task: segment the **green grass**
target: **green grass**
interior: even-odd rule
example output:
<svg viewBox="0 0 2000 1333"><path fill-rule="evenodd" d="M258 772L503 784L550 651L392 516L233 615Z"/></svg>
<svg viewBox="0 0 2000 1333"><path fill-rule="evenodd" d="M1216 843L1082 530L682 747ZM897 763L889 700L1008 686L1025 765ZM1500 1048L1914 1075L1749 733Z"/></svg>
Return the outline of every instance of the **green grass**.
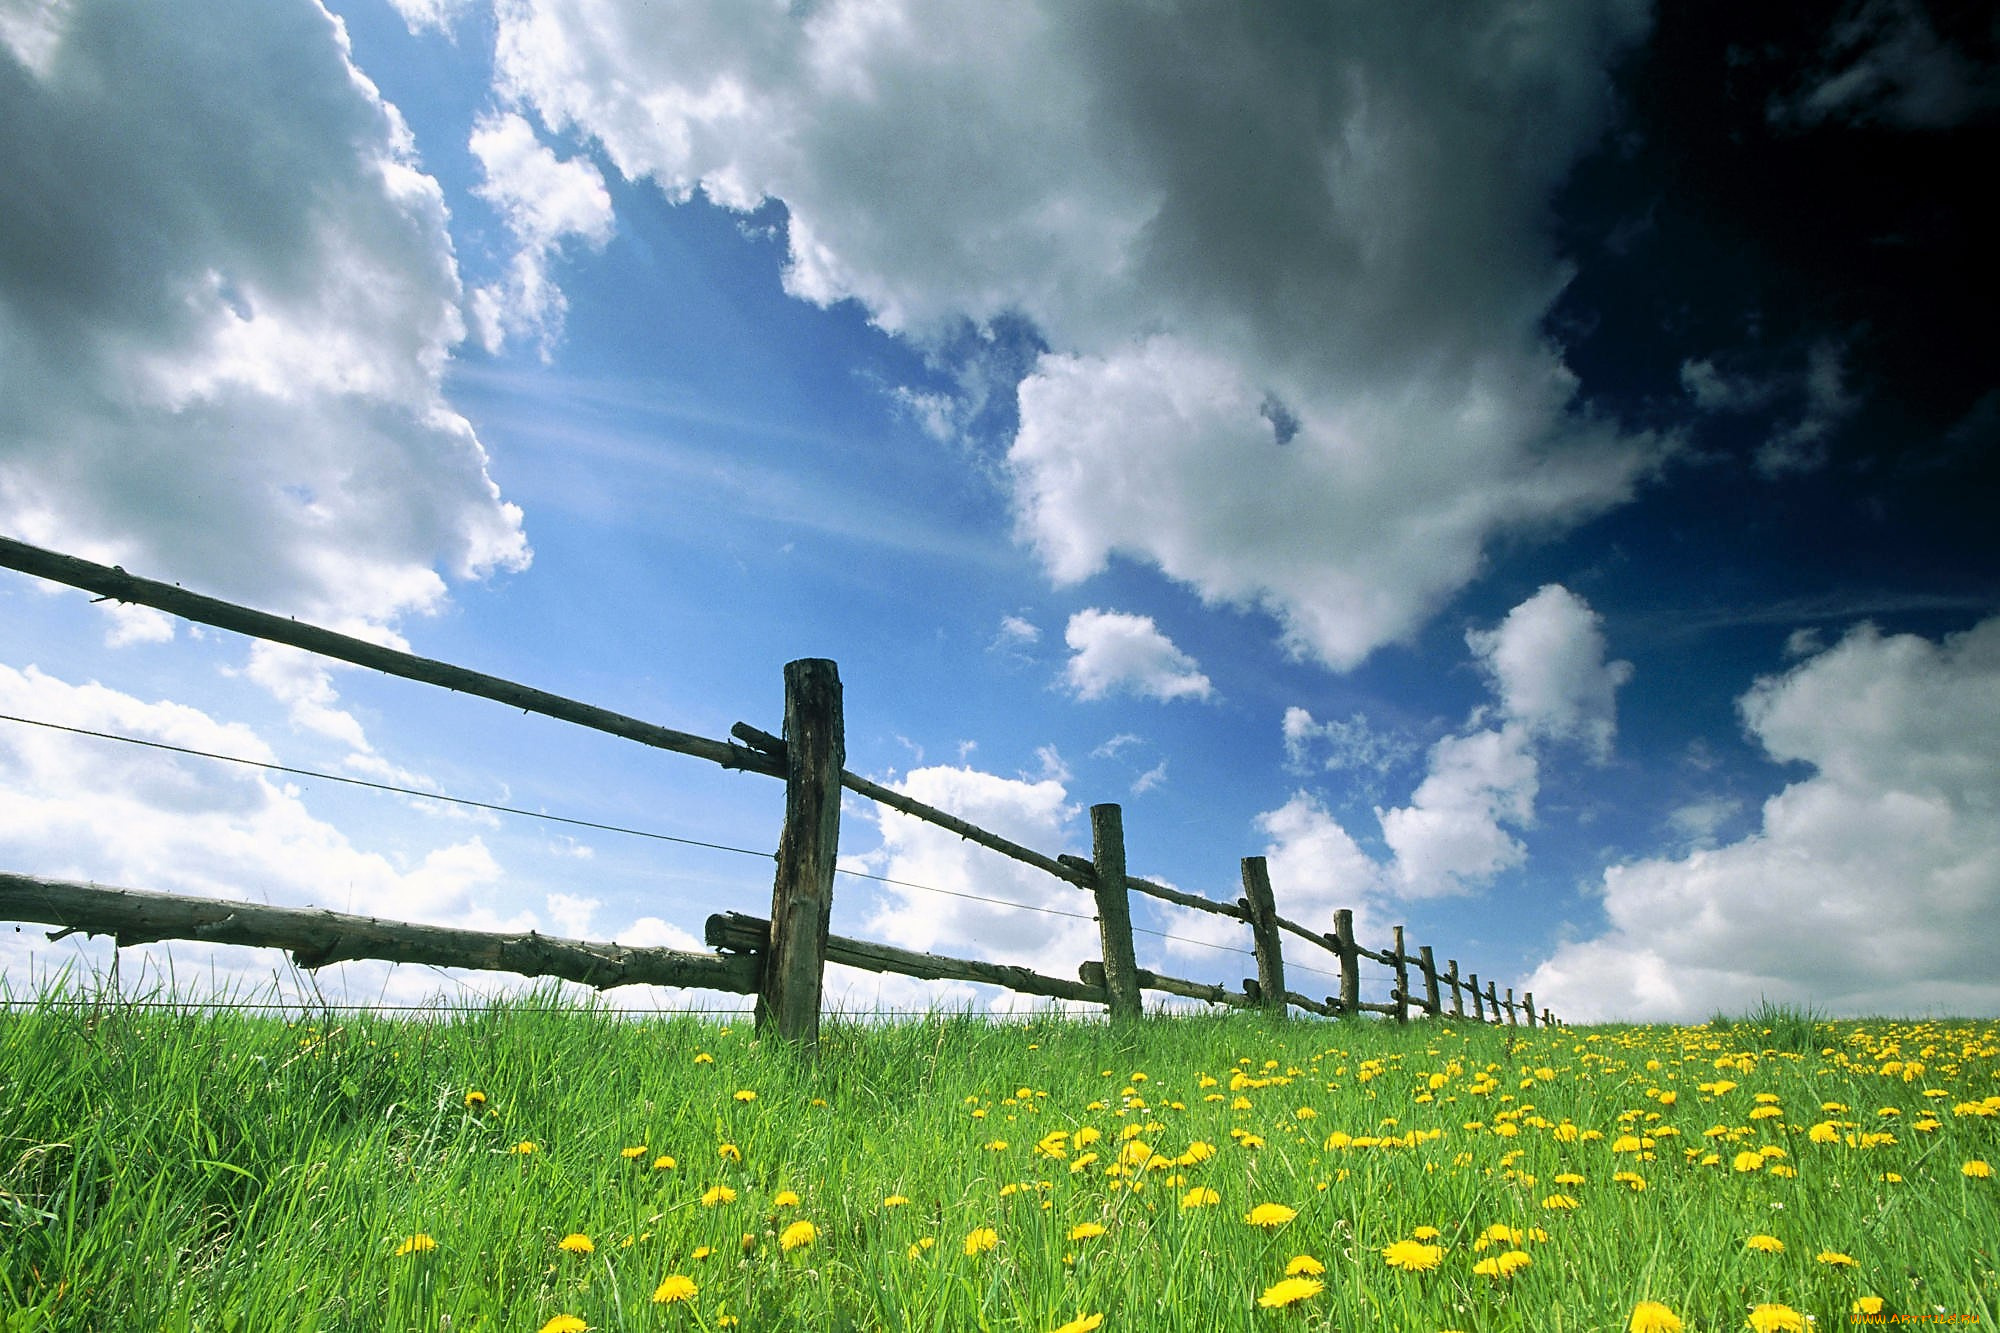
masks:
<svg viewBox="0 0 2000 1333"><path fill-rule="evenodd" d="M1842 1023L1772 1009L1722 1026L1529 1030L1227 1017L1153 1018L1126 1028L1053 1018L1006 1024L942 1015L877 1027L829 1021L816 1062L712 1020L634 1019L539 999L422 1019L322 1015L308 1021L51 994L0 1015L0 1330L505 1330L535 1333L566 1313L597 1329L988 1329L1042 1333L1099 1314L1103 1330L1203 1333L1224 1329L1625 1330L1636 1301L1662 1300L1692 1329L1742 1329L1753 1306L1782 1305L1832 1329L1868 1294L1896 1313L2000 1318L2000 1179L1965 1175L1965 1163L2000 1159L2000 1023ZM1258 1306L1298 1255L1324 1266L1316 1291L1281 1309ZM1381 1251L1435 1227L1436 1267L1398 1272ZM1513 1249L1531 1262L1505 1279L1474 1266ZM1244 1220L1264 1202L1296 1210L1272 1231ZM654 1303L670 1274L697 1284L692 1301ZM968 1256L967 1235L991 1227L997 1247ZM814 1238L787 1252L781 1237L803 1220ZM1746 1248L1755 1233L1783 1241L1780 1255ZM397 1253L420 1233L436 1248Z"/></svg>

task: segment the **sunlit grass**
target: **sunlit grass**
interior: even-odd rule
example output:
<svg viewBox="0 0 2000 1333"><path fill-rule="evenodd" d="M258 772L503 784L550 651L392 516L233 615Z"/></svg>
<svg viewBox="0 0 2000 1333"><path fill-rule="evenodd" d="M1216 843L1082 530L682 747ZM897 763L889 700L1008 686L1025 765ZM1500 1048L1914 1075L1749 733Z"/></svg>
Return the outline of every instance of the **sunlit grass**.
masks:
<svg viewBox="0 0 2000 1333"><path fill-rule="evenodd" d="M712 1020L640 1019L538 1000L421 1021L359 1015L302 1020L116 1005L54 994L0 1022L0 1329L932 1329L1059 1330L1374 1329L1745 1329L1811 1315L1821 1329L1848 1325L1852 1309L1974 1316L1993 1328L2000 1308L2000 1181L1978 1169L2000 1161L2000 1023L1841 1022L1774 1010L1710 1026L1528 1030L1227 1017L1151 1019L1127 1029L1052 1018L1008 1025L949 1015L871 1027L829 1022L816 1063Z"/></svg>

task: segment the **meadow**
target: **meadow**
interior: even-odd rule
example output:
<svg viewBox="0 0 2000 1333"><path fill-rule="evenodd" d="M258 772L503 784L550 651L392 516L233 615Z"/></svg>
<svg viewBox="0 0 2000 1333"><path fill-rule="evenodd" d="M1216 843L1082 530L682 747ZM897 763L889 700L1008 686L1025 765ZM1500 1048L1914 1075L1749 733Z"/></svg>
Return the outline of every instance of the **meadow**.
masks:
<svg viewBox="0 0 2000 1333"><path fill-rule="evenodd" d="M465 1012L277 1016L55 992L0 1010L0 1329L578 1333L582 1330L991 1330L1009 1333L1210 1333L1214 1330L1789 1330L1898 1321L2000 1326L2000 1022L1824 1021L1781 1011L1693 1026L1539 1029L1234 1017L1154 1017L1123 1027L1056 1016L1004 1023L944 1014L881 1025L830 1020L813 1062L736 1024L685 1016L633 1019L540 996Z"/></svg>

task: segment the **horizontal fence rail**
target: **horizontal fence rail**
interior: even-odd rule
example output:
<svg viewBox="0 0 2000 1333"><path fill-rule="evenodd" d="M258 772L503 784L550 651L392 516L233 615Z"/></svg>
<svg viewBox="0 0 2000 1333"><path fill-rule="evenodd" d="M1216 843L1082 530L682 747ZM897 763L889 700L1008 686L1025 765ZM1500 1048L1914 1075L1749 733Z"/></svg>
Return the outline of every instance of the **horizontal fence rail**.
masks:
<svg viewBox="0 0 2000 1333"><path fill-rule="evenodd" d="M51 940L78 932L111 935L119 946L178 939L287 950L303 970L360 958L484 969L560 978L597 988L649 983L756 995L756 1025L810 1049L817 1042L825 965L831 963L917 978L991 984L1025 994L1107 1007L1114 1021L1138 1017L1143 990L1281 1016L1293 1008L1328 1017L1450 1018L1533 1026L1557 1022L1524 991L1520 1000L1449 960L1441 972L1428 945L1411 952L1398 925L1389 950L1370 949L1356 941L1352 910L1336 910L1330 932L1316 931L1279 913L1265 857L1241 858L1241 897L1223 902L1127 874L1121 807L1091 806L1092 856L1049 856L845 769L841 687L835 663L818 658L786 664L783 737L738 722L729 742L695 736L489 675L425 658L0 537L0 565L96 593L431 685L478 696L734 769L778 777L786 782L786 812L768 917L723 912L706 922L706 953L387 921L327 911L198 898L0 872L0 918L58 926ZM1035 868L1093 896L1102 957L1082 962L1074 981L1024 967L917 952L829 933L843 788ZM1141 969L1134 956L1130 894L1244 923L1251 936L1257 973L1236 990ZM1287 986L1282 937L1286 932L1336 956L1340 993L1316 999ZM1367 959L1394 974L1387 1002L1363 1002L1359 964Z"/></svg>

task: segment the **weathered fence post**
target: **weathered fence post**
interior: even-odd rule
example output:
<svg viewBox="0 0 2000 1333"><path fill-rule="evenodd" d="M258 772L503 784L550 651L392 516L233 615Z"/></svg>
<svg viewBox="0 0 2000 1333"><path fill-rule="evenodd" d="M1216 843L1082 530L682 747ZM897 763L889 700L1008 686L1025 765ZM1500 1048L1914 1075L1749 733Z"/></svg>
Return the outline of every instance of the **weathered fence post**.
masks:
<svg viewBox="0 0 2000 1333"><path fill-rule="evenodd" d="M1241 859L1241 881L1245 892L1240 904L1246 911L1253 938L1257 970L1257 990L1262 1006L1267 1012L1280 1016L1287 1014L1287 1004L1280 929L1265 856L1252 856Z"/></svg>
<svg viewBox="0 0 2000 1333"><path fill-rule="evenodd" d="M1419 966L1424 976L1426 993L1425 1004L1426 1016L1434 1019L1442 1017L1442 1009L1440 1001L1438 976L1435 966L1432 946L1419 946Z"/></svg>
<svg viewBox="0 0 2000 1333"><path fill-rule="evenodd" d="M1097 907L1110 1015L1115 1020L1138 1019L1142 1012L1130 918L1121 807L1113 802L1091 806L1095 900Z"/></svg>
<svg viewBox="0 0 2000 1333"><path fill-rule="evenodd" d="M1489 981L1486 986L1486 994L1487 1008L1491 1017L1491 1021L1497 1025L1501 1020L1502 1012L1496 983Z"/></svg>
<svg viewBox="0 0 2000 1333"><path fill-rule="evenodd" d="M1485 1016L1479 980L1476 972L1469 972L1467 976L1473 1004L1473 1017L1476 1022L1485 1022Z"/></svg>
<svg viewBox="0 0 2000 1333"><path fill-rule="evenodd" d="M1405 952L1405 928L1400 925L1393 927L1393 939L1394 967L1396 979L1395 1018L1398 1023L1407 1023L1409 999L1408 990L1408 958Z"/></svg>
<svg viewBox="0 0 2000 1333"><path fill-rule="evenodd" d="M1537 1020L1532 992L1524 990L1522 994L1522 1005L1526 1018L1527 1026L1532 1029L1537 1027Z"/></svg>
<svg viewBox="0 0 2000 1333"><path fill-rule="evenodd" d="M801 659L785 664L784 739L786 743L786 814L780 841L770 917L770 939L755 1011L755 1027L810 1050L817 1043L824 963L837 854L844 747L842 693L835 662L824 659Z"/></svg>
<svg viewBox="0 0 2000 1333"><path fill-rule="evenodd" d="M1509 1027L1518 1026L1518 1013L1513 988L1509 987L1506 991L1505 1009Z"/></svg>
<svg viewBox="0 0 2000 1333"><path fill-rule="evenodd" d="M1452 1009L1454 1018L1462 1018L1464 1013L1458 960L1448 959L1447 978L1452 990Z"/></svg>
<svg viewBox="0 0 2000 1333"><path fill-rule="evenodd" d="M1353 927L1353 914L1351 909L1337 909L1335 913L1334 938L1339 957L1340 973L1340 1008L1342 1017L1350 1018L1359 1016L1359 962Z"/></svg>

